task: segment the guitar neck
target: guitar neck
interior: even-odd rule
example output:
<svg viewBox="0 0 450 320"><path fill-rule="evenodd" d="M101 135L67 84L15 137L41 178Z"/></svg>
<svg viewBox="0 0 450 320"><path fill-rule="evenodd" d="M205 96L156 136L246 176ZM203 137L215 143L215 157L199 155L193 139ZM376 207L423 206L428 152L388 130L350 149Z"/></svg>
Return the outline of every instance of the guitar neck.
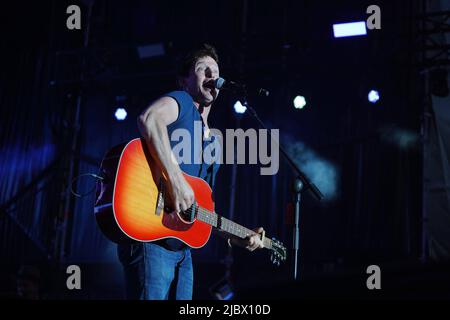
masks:
<svg viewBox="0 0 450 320"><path fill-rule="evenodd" d="M200 207L197 207L197 219L206 223L218 229L238 237L244 239L257 233L234 222L221 216L214 212L204 209ZM272 240L265 237L263 241L264 248L272 249Z"/></svg>

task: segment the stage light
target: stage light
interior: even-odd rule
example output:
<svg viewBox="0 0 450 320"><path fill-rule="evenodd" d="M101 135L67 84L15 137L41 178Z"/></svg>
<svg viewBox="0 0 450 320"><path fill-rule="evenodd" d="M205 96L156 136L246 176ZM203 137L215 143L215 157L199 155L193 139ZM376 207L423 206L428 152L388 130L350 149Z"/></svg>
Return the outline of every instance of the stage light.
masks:
<svg viewBox="0 0 450 320"><path fill-rule="evenodd" d="M242 105L240 101L238 100L234 105L234 109L236 113L241 114L245 113L247 109L246 106Z"/></svg>
<svg viewBox="0 0 450 320"><path fill-rule="evenodd" d="M126 95L119 95L115 96L115 106L116 110L115 113L115 117L118 121L122 121L126 119L127 115L126 109L125 109L127 97Z"/></svg>
<svg viewBox="0 0 450 320"><path fill-rule="evenodd" d="M368 94L368 101L372 103L376 103L379 99L380 98L379 93L379 92L375 90L371 90Z"/></svg>
<svg viewBox="0 0 450 320"><path fill-rule="evenodd" d="M367 34L366 25L365 21L360 21L356 22L344 23L337 24L333 24L333 30L334 36L335 38L346 37L350 37L354 36L365 35Z"/></svg>
<svg viewBox="0 0 450 320"><path fill-rule="evenodd" d="M117 108L115 114L115 116L118 121L122 121L126 119L127 115L127 113L125 109L123 108Z"/></svg>
<svg viewBox="0 0 450 320"><path fill-rule="evenodd" d="M306 99L302 96L296 96L293 101L294 107L297 109L303 109L306 104Z"/></svg>

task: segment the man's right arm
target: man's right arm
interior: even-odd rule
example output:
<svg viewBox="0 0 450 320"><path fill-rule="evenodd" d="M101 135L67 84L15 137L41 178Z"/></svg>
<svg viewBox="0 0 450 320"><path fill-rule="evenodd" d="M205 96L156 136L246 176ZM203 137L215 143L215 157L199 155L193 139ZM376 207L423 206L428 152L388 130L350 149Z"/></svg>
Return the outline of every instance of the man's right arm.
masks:
<svg viewBox="0 0 450 320"><path fill-rule="evenodd" d="M153 158L157 163L168 180L169 186L169 190L173 202L174 210L178 212L186 210L194 203L194 194L190 186L183 177L182 172L172 152L167 129L168 125L176 121L178 117L178 107L177 103L173 98L167 97L161 97L144 110L137 120L138 128L145 141L148 148Z"/></svg>

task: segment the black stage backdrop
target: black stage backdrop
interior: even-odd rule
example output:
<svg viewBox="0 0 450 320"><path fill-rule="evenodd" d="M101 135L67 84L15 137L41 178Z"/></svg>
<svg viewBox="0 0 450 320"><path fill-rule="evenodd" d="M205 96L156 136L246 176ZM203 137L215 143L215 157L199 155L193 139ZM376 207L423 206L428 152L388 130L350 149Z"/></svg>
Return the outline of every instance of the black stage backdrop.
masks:
<svg viewBox="0 0 450 320"><path fill-rule="evenodd" d="M325 193L326 199L320 204L307 192L302 197L301 220L301 276L307 278L350 272L362 273L369 264L401 265L418 261L422 254L422 148L419 137L424 97L423 80L416 65L418 56L414 50L418 25L412 17L421 9L419 1L379 1L383 16L381 30L371 31L367 37L332 39L331 23L366 19L365 10L370 3L365 1L275 1L199 1L192 7L189 2L120 1L78 1L83 13L82 31L69 31L65 27L67 1L31 2L26 5L29 10L21 10L21 2L2 12L2 64L0 94L1 115L0 199L1 261L7 283L12 284L11 275L21 263L40 265L42 273L50 279L52 272L68 264L78 264L90 269L92 282L82 297L120 297L123 281L114 245L105 238L97 227L93 213L94 196L92 192L81 198L74 197L69 190L69 181L81 174L98 172L100 161L109 148L138 136L136 117L151 101L174 88L174 73L177 57L194 44L206 42L217 46L221 61L221 76L270 89L269 98L253 97L249 100L269 127L279 129L281 141L302 168ZM279 173L272 176L260 176L260 165L237 165L234 221L251 228L263 226L267 232L291 247L291 227L287 218L286 207L291 198L289 190L292 172L284 160L280 160ZM236 248L232 273L235 287L250 288L262 283L279 284L291 277L288 266L273 268L264 252L249 253ZM207 289L224 275L225 242L213 237L206 247L194 252L198 297L210 297ZM248 113L238 119L232 108L236 98L223 92L213 108L211 126L223 130L237 127L259 129L257 124ZM217 212L229 216L232 165L223 165L217 177L216 200ZM163 56L141 59L135 48L150 43L161 43L166 50ZM124 122L114 119L118 96L124 97L128 115ZM95 179L83 177L75 182L77 192L86 193L94 186ZM293 109L292 100L297 93L306 96L307 104L304 109ZM380 90L381 98L375 105L367 102L367 94L372 87ZM60 288L53 281L49 286Z"/></svg>

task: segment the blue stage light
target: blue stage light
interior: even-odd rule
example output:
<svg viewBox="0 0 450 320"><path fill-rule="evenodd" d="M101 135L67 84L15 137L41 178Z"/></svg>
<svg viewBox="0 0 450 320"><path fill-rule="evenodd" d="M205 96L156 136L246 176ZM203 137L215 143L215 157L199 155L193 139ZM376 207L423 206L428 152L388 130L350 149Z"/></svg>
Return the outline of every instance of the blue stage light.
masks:
<svg viewBox="0 0 450 320"><path fill-rule="evenodd" d="M335 38L346 37L350 37L354 36L365 35L367 34L366 25L365 21L360 21L356 22L344 23L337 24L333 24L333 30L334 36Z"/></svg>
<svg viewBox="0 0 450 320"><path fill-rule="evenodd" d="M301 109L305 107L306 103L306 99L302 96L296 96L293 101L294 107L297 109Z"/></svg>
<svg viewBox="0 0 450 320"><path fill-rule="evenodd" d="M368 101L372 103L376 103L380 98L379 92L375 90L371 90L368 94Z"/></svg>
<svg viewBox="0 0 450 320"><path fill-rule="evenodd" d="M117 108L115 112L115 116L118 121L122 121L126 119L127 115L127 113L125 109L123 108Z"/></svg>
<svg viewBox="0 0 450 320"><path fill-rule="evenodd" d="M247 109L246 106L242 105L240 101L237 101L234 105L234 109L236 113L241 114L245 113Z"/></svg>

